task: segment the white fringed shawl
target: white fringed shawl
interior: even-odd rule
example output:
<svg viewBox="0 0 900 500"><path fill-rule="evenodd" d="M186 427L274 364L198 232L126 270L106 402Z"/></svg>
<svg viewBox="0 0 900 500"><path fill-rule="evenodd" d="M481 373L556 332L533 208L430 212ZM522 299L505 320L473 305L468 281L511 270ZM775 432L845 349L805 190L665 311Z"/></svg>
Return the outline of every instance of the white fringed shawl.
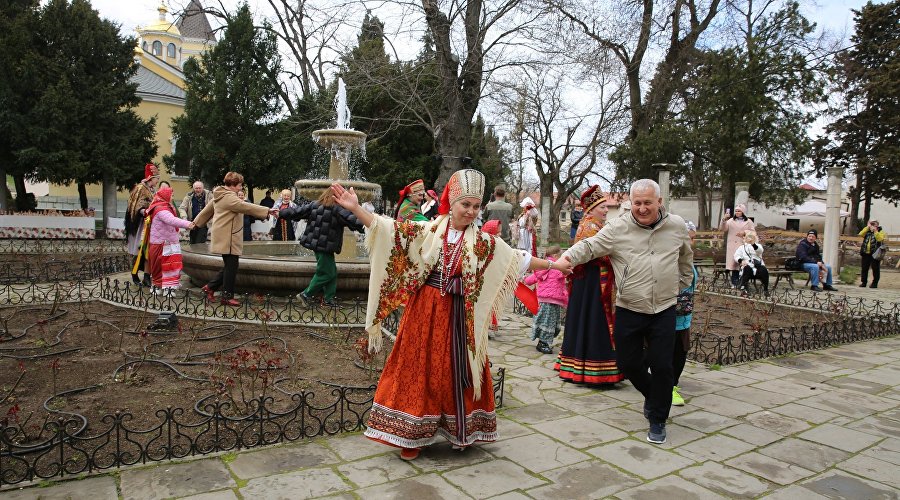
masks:
<svg viewBox="0 0 900 500"><path fill-rule="evenodd" d="M381 322L393 311L407 302L411 295L423 286L433 267L437 265L450 217L443 215L430 222L397 222L389 218L377 215L366 231L366 245L369 252L371 271L366 316L366 328L369 334L369 347L378 352L382 347ZM471 370L475 398L480 399L482 377L487 353L488 329L492 313L499 313L511 298L519 279L521 254L515 251L500 239L477 230L473 224L463 232L462 278L465 295L468 357Z"/></svg>

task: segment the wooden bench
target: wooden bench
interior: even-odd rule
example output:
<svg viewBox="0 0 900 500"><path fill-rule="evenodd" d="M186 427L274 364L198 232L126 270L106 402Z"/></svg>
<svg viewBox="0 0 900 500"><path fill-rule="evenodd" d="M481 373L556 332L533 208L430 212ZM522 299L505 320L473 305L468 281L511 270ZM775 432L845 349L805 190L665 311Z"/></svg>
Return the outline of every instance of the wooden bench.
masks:
<svg viewBox="0 0 900 500"><path fill-rule="evenodd" d="M770 290L774 291L782 279L785 279L792 289L795 288L795 284L793 274L801 271L799 271L786 269L784 266L785 258L781 257L772 257L774 258L765 259L770 279ZM772 280L773 276L775 278L774 283Z"/></svg>

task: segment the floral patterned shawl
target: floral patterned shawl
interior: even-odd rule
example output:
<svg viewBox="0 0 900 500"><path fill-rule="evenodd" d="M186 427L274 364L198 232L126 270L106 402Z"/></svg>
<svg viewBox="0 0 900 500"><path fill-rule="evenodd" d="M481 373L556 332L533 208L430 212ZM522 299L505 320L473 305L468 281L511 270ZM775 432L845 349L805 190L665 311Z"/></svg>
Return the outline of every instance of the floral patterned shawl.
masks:
<svg viewBox="0 0 900 500"><path fill-rule="evenodd" d="M407 302L409 298L425 284L426 279L438 262L450 217L444 214L429 222L397 222L389 218L377 215L366 231L366 245L369 250L371 269L366 317L366 328L369 334L369 346L379 352L382 346L381 322L393 311ZM521 255L500 239L479 230L471 224L462 236L465 245L462 256L462 278L465 300L468 356L476 398L480 397L482 374L485 364L488 340L487 335L492 313L498 313L510 300L519 279Z"/></svg>

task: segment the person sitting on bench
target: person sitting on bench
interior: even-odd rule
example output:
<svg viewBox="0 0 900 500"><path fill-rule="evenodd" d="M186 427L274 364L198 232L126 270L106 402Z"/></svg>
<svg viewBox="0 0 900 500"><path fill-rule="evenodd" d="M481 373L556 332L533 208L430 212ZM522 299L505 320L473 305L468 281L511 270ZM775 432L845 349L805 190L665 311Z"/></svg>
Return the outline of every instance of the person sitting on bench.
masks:
<svg viewBox="0 0 900 500"><path fill-rule="evenodd" d="M808 231L806 238L800 241L796 250L796 256L802 265L804 270L810 275L811 291L818 292L822 290L819 286L820 282L820 271L824 270L826 273L826 279L823 287L826 291L837 291L832 285L832 268L823 262L820 248L817 242L818 233L814 228Z"/></svg>
<svg viewBox="0 0 900 500"><path fill-rule="evenodd" d="M759 240L756 232L752 230L747 230L743 236L744 244L738 247L734 255L734 259L740 267L740 281L739 287L742 293L748 293L747 283L751 280L757 280L763 285L764 295L769 297L769 274L762 257L763 251L763 247Z"/></svg>

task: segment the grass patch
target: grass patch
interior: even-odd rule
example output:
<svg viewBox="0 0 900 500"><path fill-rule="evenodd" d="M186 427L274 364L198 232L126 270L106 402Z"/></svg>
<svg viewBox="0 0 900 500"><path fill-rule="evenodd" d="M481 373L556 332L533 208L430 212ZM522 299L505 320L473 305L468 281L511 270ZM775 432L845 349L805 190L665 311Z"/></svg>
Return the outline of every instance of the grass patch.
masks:
<svg viewBox="0 0 900 500"><path fill-rule="evenodd" d="M853 284L856 282L857 278L860 274L861 267L857 266L843 266L840 271L840 280L842 283Z"/></svg>

